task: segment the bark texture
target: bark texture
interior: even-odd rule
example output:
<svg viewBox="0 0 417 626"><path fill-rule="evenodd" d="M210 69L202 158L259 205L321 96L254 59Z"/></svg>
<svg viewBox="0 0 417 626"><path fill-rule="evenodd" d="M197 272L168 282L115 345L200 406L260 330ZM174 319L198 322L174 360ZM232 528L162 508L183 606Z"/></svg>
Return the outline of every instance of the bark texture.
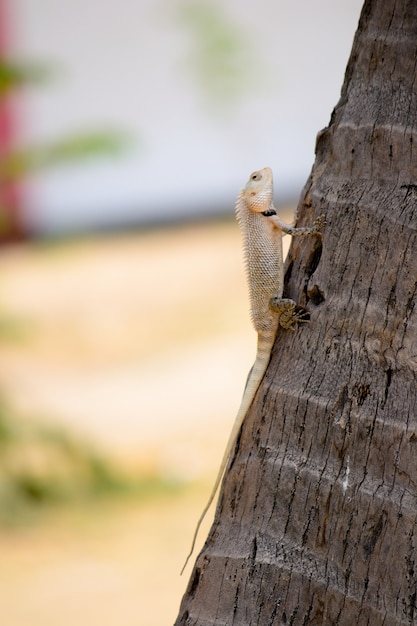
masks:
<svg viewBox="0 0 417 626"><path fill-rule="evenodd" d="M246 625L304 625L308 624L394 626L417 623L417 145L417 0L365 0L341 95L329 124L318 136L315 163L300 200L300 225L312 223L313 217L325 213L327 222L322 239L293 241L286 271L287 295L308 306L312 322L293 334L280 329L266 376L246 420L222 487L216 517L205 546L197 560L176 622L177 626Z"/></svg>

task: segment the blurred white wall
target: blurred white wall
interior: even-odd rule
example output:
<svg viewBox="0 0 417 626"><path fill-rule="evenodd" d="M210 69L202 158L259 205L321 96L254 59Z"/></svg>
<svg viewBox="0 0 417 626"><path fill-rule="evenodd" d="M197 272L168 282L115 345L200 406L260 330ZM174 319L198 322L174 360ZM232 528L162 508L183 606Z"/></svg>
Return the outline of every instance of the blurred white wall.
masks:
<svg viewBox="0 0 417 626"><path fill-rule="evenodd" d="M133 147L121 158L62 168L38 176L31 182L25 217L35 230L46 231L106 224L190 215L222 206L233 208L236 193L252 170L269 164L274 169L278 196L297 196L313 164L316 132L327 124L331 112L338 99L346 65L363 0L275 0L237 0L205 2L235 26L244 44L242 49L247 58L246 84L239 95L225 103L211 102L191 68L195 47L189 27L180 16L180 0L77 0L62 2L53 0L11 0L18 53L21 57L53 63L59 73L56 80L48 85L25 92L25 133L29 141L42 141L75 131L99 127L118 128L130 133Z"/></svg>

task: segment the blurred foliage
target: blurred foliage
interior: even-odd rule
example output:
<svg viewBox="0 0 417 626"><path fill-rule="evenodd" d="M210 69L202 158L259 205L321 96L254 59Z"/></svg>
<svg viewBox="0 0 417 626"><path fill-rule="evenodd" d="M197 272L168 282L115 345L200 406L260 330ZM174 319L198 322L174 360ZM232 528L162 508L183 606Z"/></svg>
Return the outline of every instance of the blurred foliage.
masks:
<svg viewBox="0 0 417 626"><path fill-rule="evenodd" d="M225 13L222 6L203 0L181 0L178 5L178 18L187 31L191 42L191 51L188 56L191 69L206 99L215 104L221 104L234 102L244 94L248 89L253 88L253 76L257 75L252 71L255 63L255 52L250 43L250 37L239 28L235 21L229 19Z"/></svg>
<svg viewBox="0 0 417 626"><path fill-rule="evenodd" d="M102 156L117 156L126 150L128 143L126 134L116 130L100 129L87 132L79 133L41 145L24 147L19 149L8 150L0 149L0 199L4 204L0 204L0 235L7 235L8 230L12 228L13 221L11 217L12 207L6 206L4 198L7 194L1 194L1 185L6 186L37 171L61 165L67 165ZM0 104L22 87L43 84L50 80L57 72L45 64L25 62L16 62L8 59L0 58Z"/></svg>
<svg viewBox="0 0 417 626"><path fill-rule="evenodd" d="M36 146L13 152L0 160L0 175L9 180L15 180L41 169L52 166L65 165L70 163L103 155L109 155L116 156L124 150L127 144L127 138L120 132L111 133L107 130L75 135L41 146Z"/></svg>
<svg viewBox="0 0 417 626"><path fill-rule="evenodd" d="M119 469L107 459L93 450L86 444L70 436L63 430L42 425L35 422L24 422L11 415L10 411L3 401L0 401L0 525L11 526L29 523L41 512L59 505L91 502L103 497L126 496L142 497L172 490L179 485L156 474L133 476Z"/></svg>
<svg viewBox="0 0 417 626"><path fill-rule="evenodd" d="M32 326L31 321L13 313L7 313L5 309L0 306L0 344L16 343L20 343L27 340L31 336Z"/></svg>
<svg viewBox="0 0 417 626"><path fill-rule="evenodd" d="M0 98L5 96L9 93L14 91L16 88L30 84L36 84L44 82L50 78L53 74L52 69L44 64L28 63L21 63L9 61L4 59L0 59Z"/></svg>

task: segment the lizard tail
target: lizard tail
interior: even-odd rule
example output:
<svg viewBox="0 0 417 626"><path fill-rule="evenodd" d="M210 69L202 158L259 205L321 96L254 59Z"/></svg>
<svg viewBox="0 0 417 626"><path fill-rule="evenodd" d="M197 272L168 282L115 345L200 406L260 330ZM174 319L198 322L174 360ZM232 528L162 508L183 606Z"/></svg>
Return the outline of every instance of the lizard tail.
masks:
<svg viewBox="0 0 417 626"><path fill-rule="evenodd" d="M263 377L269 362L272 347L275 337L276 327L271 333L259 332L258 337L256 359L252 368L249 373L241 403L230 434L217 476L208 500L203 510L197 523L192 542L190 551L188 555L181 571L181 576L184 571L193 552L200 527L212 503L217 491L224 473L229 458L236 441L244 419L252 403Z"/></svg>

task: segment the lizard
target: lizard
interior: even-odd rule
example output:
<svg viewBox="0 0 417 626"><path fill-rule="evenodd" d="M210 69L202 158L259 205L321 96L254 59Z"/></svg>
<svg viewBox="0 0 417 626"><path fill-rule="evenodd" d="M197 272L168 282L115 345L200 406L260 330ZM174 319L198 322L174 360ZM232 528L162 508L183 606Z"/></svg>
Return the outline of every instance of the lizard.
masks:
<svg viewBox="0 0 417 626"><path fill-rule="evenodd" d="M257 333L257 346L255 362L249 373L240 406L232 427L214 484L207 502L197 523L192 542L191 548L180 574L182 574L193 552L197 536L202 522L215 496L245 417L260 385L269 362L278 327L295 330L297 323L306 322L306 311L297 306L294 300L283 297L284 272L282 238L285 233L294 236L304 236L319 233L324 223L323 215L316 220L313 227L298 227L281 221L273 204L273 178L271 168L266 167L251 174L244 188L240 192L236 203L235 212L242 234L244 255L250 299L252 323Z"/></svg>

